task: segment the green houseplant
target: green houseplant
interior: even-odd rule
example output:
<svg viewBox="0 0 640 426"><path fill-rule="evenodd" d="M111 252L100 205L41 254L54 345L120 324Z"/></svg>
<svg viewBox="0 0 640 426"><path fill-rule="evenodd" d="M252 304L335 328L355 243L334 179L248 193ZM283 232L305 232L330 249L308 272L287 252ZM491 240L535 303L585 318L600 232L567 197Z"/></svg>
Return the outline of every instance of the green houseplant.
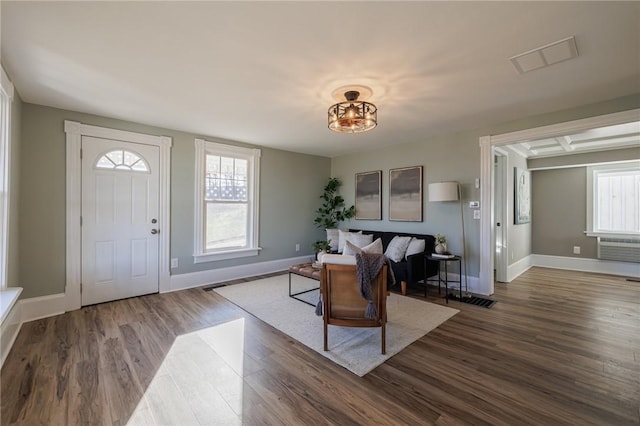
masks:
<svg viewBox="0 0 640 426"><path fill-rule="evenodd" d="M324 228L327 230L327 242L333 242L335 248L337 248L338 232L336 228L340 222L353 218L355 215L355 206L345 207L345 203L343 197L339 195L338 191L342 184L338 178L330 178L324 189L324 193L320 196L323 205L316 210L316 217L314 221L317 227Z"/></svg>
<svg viewBox="0 0 640 426"><path fill-rule="evenodd" d="M321 240L313 243L312 246L313 249L317 260L320 260L321 255L320 254L328 253L330 250L330 243L332 242L325 240Z"/></svg>
<svg viewBox="0 0 640 426"><path fill-rule="evenodd" d="M438 233L435 237L435 252L438 254L442 254L447 252L447 246L446 244L447 240L446 236L443 235Z"/></svg>

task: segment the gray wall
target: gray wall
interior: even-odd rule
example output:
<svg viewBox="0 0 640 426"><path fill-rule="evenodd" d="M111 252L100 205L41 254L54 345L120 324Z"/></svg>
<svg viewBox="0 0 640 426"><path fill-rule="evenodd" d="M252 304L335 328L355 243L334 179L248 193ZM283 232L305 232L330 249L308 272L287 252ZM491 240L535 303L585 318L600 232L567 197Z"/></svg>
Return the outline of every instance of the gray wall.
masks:
<svg viewBox="0 0 640 426"><path fill-rule="evenodd" d="M460 133L423 142L411 143L365 153L360 153L334 158L332 162L332 175L340 178L343 182L342 193L349 206L355 202L355 173L376 170L383 170L382 194L383 198L383 221L352 220L344 224L344 228L351 228L432 234L440 233L446 235L448 248L451 252L462 253L462 238L460 205L456 202L446 202L432 203L428 202L428 184L444 181L456 181L461 182L467 247L467 255L469 259L478 258L477 249L479 245L479 221L473 219L472 212L468 207L468 201L479 200L479 189L474 188L474 181L479 175L479 147L476 135L469 133ZM423 222L409 222L389 221L389 168L423 165ZM478 275L478 262L468 264L470 275Z"/></svg>
<svg viewBox="0 0 640 426"><path fill-rule="evenodd" d="M64 120L72 120L92 125L172 137L173 145L171 156L171 257L179 259L179 269L172 269L172 274L178 274L312 254L311 243L323 237L323 232L313 227L313 212L319 204L319 197L330 172L330 159L270 149L262 147L260 202L260 246L264 249L255 257L193 265L194 201L194 138L205 136L154 127L97 116L24 103L22 110L22 124L20 173L19 282L24 289L23 297L32 297L65 292L65 145ZM295 243L301 243L301 252L295 252Z"/></svg>
<svg viewBox="0 0 640 426"><path fill-rule="evenodd" d="M463 188L464 215L467 245L468 272L470 276L479 276L479 220L472 220L472 210L468 208L468 201L479 200L479 190L474 188L474 179L480 176L479 137L485 135L494 135L632 109L640 107L640 94L638 94L566 110L548 113L501 124L489 125L484 128L399 144L392 147L338 157L332 160L332 175L341 178L344 184L343 193L348 204L353 204L355 199L355 173L376 170L383 170L383 221L350 221L341 227L427 233L431 234L440 233L448 235L450 251L462 253L459 206L455 203L428 203L427 184L435 182L453 180L460 182ZM388 222L388 170L394 168L415 165L424 165L424 221L420 223L412 222ZM525 238L514 257L523 256L529 244ZM537 219L535 209L532 213L532 225ZM397 138L403 139L400 133Z"/></svg>
<svg viewBox="0 0 640 426"><path fill-rule="evenodd" d="M538 254L573 257L596 258L596 238L588 237L584 235L586 228L586 167L581 167L533 171L532 178L533 253ZM581 246L581 255L573 255L573 246Z"/></svg>
<svg viewBox="0 0 640 426"><path fill-rule="evenodd" d="M538 254L586 258L597 258L597 240L593 237L587 237L584 233L587 228L586 206L587 190L587 166L573 166L577 164L584 165L594 165L614 161L640 159L640 147L616 150L568 155L550 158L533 159L528 161L529 167L551 167L545 170L536 170L532 171L533 199L533 253ZM577 255L573 253L573 246L581 246L581 253Z"/></svg>
<svg viewBox="0 0 640 426"><path fill-rule="evenodd" d="M7 286L11 287L15 286L19 286L19 232L20 214L19 209L20 187L20 160L21 144L20 146L21 133L22 101L16 89L14 92L14 96L11 108L11 130L10 139L11 151L9 160L10 164L10 172L9 205L10 211L8 237L7 281Z"/></svg>
<svg viewBox="0 0 640 426"><path fill-rule="evenodd" d="M348 204L355 203L354 173L382 169L384 186L383 221L352 221L342 226L374 229L447 234L451 251L461 252L461 238L459 208L456 203L427 203L427 183L456 179L463 184L463 203L479 199L479 191L473 187L474 179L480 175L478 138L483 135L503 133L640 107L640 94L568 110L545 114L499 125L437 137L364 153L330 159L263 148L261 171L261 201L260 244L264 249L259 257L193 265L193 229L194 138L203 136L25 103L22 105L19 165L19 285L24 287L23 298L64 292L65 282L65 135L63 129L64 120L76 120L87 124L173 137L171 188L172 204L171 257L179 258L180 268L171 271L176 274L290 257L311 253L310 244L325 234L312 225L314 211L329 174L342 178L344 185L342 192ZM424 165L425 222L388 222L388 169L414 165ZM479 268L479 221L473 220L471 210L464 207L469 275L477 277ZM296 242L301 244L301 251L297 254L294 249Z"/></svg>

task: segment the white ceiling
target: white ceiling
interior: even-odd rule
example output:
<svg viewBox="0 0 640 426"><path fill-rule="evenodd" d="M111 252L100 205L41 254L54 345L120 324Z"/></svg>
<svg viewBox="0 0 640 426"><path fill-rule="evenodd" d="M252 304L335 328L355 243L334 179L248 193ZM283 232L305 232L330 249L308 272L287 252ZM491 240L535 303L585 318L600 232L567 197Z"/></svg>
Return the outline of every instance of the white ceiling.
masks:
<svg viewBox="0 0 640 426"><path fill-rule="evenodd" d="M1 52L3 64L24 101L293 151L330 156L420 140L450 132L483 127L541 113L578 106L640 92L640 2L193 2L1 2ZM347 84L364 84L374 89L370 100L379 107L379 125L375 130L355 135L336 134L327 129L326 115L334 89ZM573 35L579 54L577 58L519 75L508 58Z"/></svg>

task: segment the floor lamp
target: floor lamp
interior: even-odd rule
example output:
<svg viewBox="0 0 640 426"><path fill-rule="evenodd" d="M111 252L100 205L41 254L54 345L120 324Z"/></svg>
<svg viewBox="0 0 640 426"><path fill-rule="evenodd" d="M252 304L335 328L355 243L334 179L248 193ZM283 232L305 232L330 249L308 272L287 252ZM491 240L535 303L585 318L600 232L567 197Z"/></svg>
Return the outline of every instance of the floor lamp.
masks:
<svg viewBox="0 0 640 426"><path fill-rule="evenodd" d="M441 182L437 183L433 183L428 185L428 194L430 202L438 202L459 201L462 233L463 252L462 259L464 266L464 277L465 297L468 297L467 272L466 241L465 235L463 209L460 185L458 182ZM460 298L464 297L461 293Z"/></svg>

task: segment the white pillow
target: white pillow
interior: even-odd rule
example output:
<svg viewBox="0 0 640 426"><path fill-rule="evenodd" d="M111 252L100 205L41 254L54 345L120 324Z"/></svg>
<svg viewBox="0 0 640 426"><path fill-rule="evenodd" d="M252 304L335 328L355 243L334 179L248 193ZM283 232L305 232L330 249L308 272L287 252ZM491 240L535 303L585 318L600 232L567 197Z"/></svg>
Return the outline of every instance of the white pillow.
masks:
<svg viewBox="0 0 640 426"><path fill-rule="evenodd" d="M409 244L405 254L405 258L407 258L411 255L424 252L425 248L425 240L423 239L418 239L414 237L415 238L412 238Z"/></svg>
<svg viewBox="0 0 640 426"><path fill-rule="evenodd" d="M346 242L343 252L343 255L355 255L356 253L363 252L371 254L383 254L383 247L382 240L379 238L370 244L361 248L357 246L350 241Z"/></svg>
<svg viewBox="0 0 640 426"><path fill-rule="evenodd" d="M394 236L387 248L384 254L390 259L395 262L401 261L404 257L412 237Z"/></svg>
<svg viewBox="0 0 640 426"><path fill-rule="evenodd" d="M361 248L368 245L372 243L373 239L373 234L352 233L347 239L346 241L350 242L356 246Z"/></svg>
<svg viewBox="0 0 640 426"><path fill-rule="evenodd" d="M351 232L339 230L338 232L339 234L337 250L340 254L343 251L346 241L353 241L353 236L358 235L362 235L362 231L356 232ZM371 242L371 240L370 239L367 243L361 245L365 245Z"/></svg>

